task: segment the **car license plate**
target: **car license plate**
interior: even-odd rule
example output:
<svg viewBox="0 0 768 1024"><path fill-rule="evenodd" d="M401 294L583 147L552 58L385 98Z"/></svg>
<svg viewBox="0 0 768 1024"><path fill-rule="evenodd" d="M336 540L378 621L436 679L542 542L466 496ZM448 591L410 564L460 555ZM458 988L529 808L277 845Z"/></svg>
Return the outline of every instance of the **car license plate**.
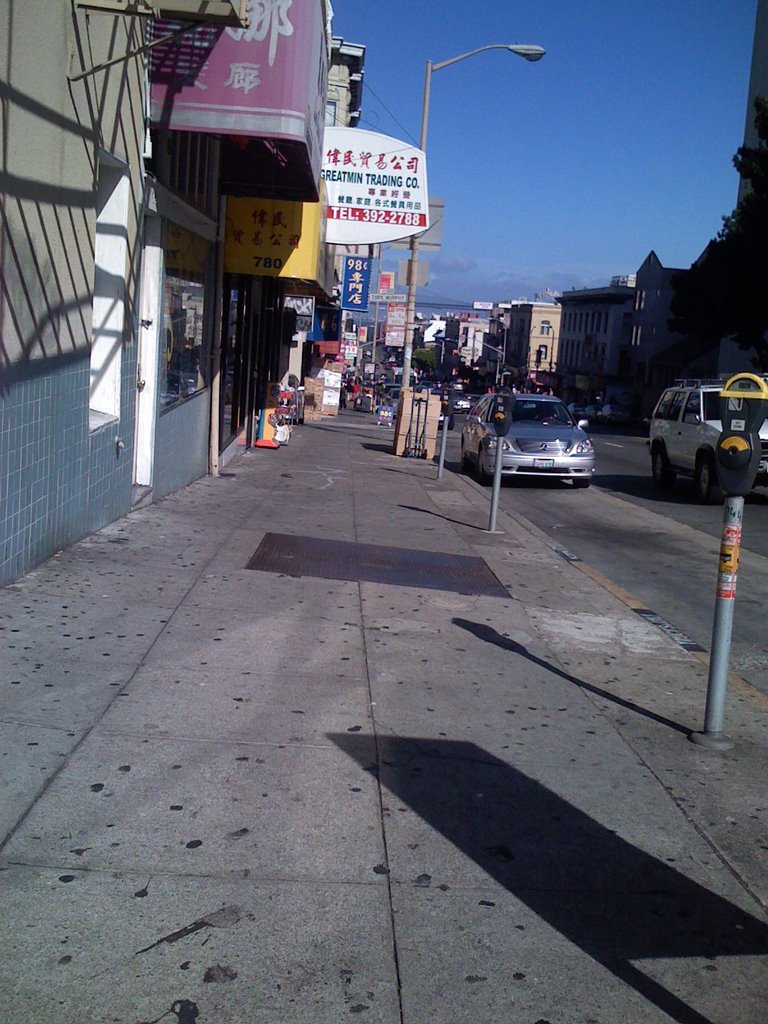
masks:
<svg viewBox="0 0 768 1024"><path fill-rule="evenodd" d="M554 459L536 458L533 461L534 468L543 469L549 469L554 468Z"/></svg>

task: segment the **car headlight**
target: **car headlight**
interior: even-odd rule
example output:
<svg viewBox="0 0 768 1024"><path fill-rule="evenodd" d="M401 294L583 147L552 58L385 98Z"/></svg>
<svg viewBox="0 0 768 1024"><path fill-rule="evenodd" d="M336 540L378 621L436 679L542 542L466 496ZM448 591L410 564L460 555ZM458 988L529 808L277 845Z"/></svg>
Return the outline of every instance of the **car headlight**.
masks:
<svg viewBox="0 0 768 1024"><path fill-rule="evenodd" d="M497 441L497 437L492 435L485 435L482 442L484 447L492 451L496 449ZM511 451L513 446L505 439L502 440L502 451Z"/></svg>
<svg viewBox="0 0 768 1024"><path fill-rule="evenodd" d="M590 439L586 438L575 445L572 450L573 454L580 455L590 455L594 453L594 449Z"/></svg>

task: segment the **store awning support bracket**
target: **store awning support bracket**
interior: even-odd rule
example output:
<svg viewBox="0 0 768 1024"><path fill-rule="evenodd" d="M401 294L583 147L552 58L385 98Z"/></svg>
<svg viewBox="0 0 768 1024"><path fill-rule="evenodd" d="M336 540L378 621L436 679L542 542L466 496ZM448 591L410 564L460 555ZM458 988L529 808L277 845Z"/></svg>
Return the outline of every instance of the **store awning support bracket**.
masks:
<svg viewBox="0 0 768 1024"><path fill-rule="evenodd" d="M205 24L222 24L221 18L209 18L190 22L174 32L147 43L121 56L67 76L69 81L76 82L147 52L156 46L169 42ZM117 15L157 16L157 12L152 6L141 1L127 4L120 0L76 0L76 6L92 12ZM237 23L246 28L250 20L244 14Z"/></svg>

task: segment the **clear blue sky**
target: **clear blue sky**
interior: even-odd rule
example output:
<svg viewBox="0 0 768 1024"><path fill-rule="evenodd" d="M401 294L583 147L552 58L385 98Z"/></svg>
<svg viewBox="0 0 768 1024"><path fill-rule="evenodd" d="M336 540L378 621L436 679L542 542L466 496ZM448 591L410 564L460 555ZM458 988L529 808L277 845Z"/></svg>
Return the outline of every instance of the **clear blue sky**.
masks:
<svg viewBox="0 0 768 1024"><path fill-rule="evenodd" d="M418 297L443 302L532 298L537 291L600 286L617 274L634 273L652 248L665 266L688 267L736 205L738 179L731 158L743 141L756 0L488 0L484 2L333 0L333 34L366 47L361 126L418 144L426 60L439 62L488 43L536 43L547 49L546 57L534 64L501 50L484 53L432 74L427 150L430 194L446 198L443 252L430 258L430 284ZM408 252L384 254L383 267L391 267Z"/></svg>

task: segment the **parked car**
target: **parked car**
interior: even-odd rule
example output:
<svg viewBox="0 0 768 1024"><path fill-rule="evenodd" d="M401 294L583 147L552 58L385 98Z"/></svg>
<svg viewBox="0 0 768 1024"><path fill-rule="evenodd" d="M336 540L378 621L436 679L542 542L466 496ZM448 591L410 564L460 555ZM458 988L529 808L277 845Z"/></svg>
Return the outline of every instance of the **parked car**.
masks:
<svg viewBox="0 0 768 1024"><path fill-rule="evenodd" d="M594 423L597 421L598 407L593 404L587 404L583 409L582 416L590 423Z"/></svg>
<svg viewBox="0 0 768 1024"><path fill-rule="evenodd" d="M626 425L633 422L633 418L629 409L617 403L606 403L596 412L596 422L603 425Z"/></svg>
<svg viewBox="0 0 768 1024"><path fill-rule="evenodd" d="M452 401L454 412L461 413L468 412L472 404L470 397L462 391L454 390Z"/></svg>
<svg viewBox="0 0 768 1024"><path fill-rule="evenodd" d="M692 477L697 498L707 503L717 482L715 447L722 428L719 405L719 394L725 384L724 380L682 382L665 390L658 400L651 418L648 441L651 460L651 471L654 484L660 488L670 488L678 475ZM758 486L768 484L768 419L760 429L762 454L755 482Z"/></svg>
<svg viewBox="0 0 768 1024"><path fill-rule="evenodd" d="M578 420L584 418L588 418L586 410L587 406L582 403L572 402L567 405L568 412L570 412L574 419Z"/></svg>
<svg viewBox="0 0 768 1024"><path fill-rule="evenodd" d="M434 395L438 395L442 399L440 412L439 416L438 429L442 431L445 417L445 406L447 398L446 394L440 388L433 388L430 393ZM453 430L455 425L454 416L453 412L451 412L448 422L448 430Z"/></svg>
<svg viewBox="0 0 768 1024"><path fill-rule="evenodd" d="M587 420L575 421L559 397L533 394L519 394L514 397L512 409L512 423L506 436L502 440L502 475L506 477L547 477L571 481L576 489L590 486L595 464L594 448L586 430ZM481 396L467 415L461 434L461 463L466 472L473 465L481 482L488 483L493 476L496 454L497 437L492 422L494 395Z"/></svg>

